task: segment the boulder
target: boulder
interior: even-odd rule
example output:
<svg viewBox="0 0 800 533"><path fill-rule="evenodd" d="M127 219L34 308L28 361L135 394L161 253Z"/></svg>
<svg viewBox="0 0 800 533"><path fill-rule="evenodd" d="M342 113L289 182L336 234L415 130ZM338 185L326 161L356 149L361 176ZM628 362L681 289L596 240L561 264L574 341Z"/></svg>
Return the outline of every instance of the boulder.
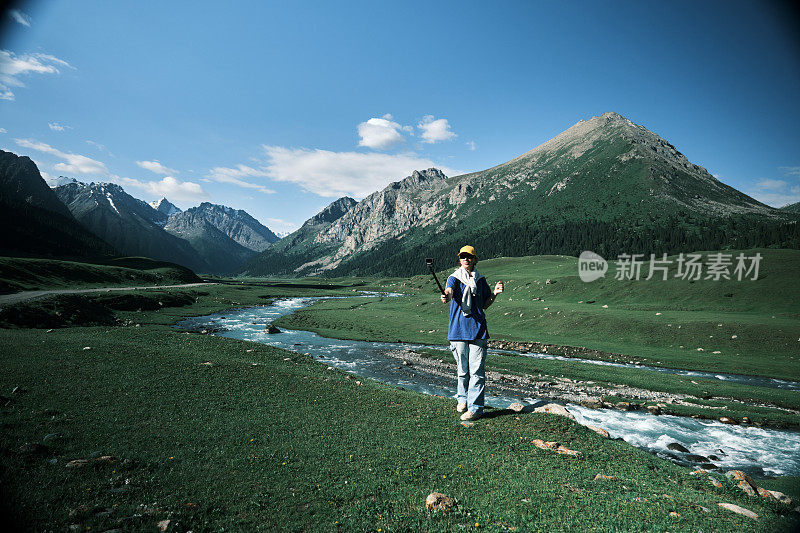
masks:
<svg viewBox="0 0 800 533"><path fill-rule="evenodd" d="M455 503L454 499L438 492L433 492L426 497L426 508L430 510L434 510L449 511L455 507Z"/></svg>
<svg viewBox="0 0 800 533"><path fill-rule="evenodd" d="M579 401L579 404L585 407L593 409L598 409L602 408L603 404L601 399L592 397L584 398Z"/></svg>
<svg viewBox="0 0 800 533"><path fill-rule="evenodd" d="M80 468L86 466L89 462L88 460L84 459L77 459L75 460L70 461L64 465L66 466L64 467L71 468Z"/></svg>
<svg viewBox="0 0 800 533"><path fill-rule="evenodd" d="M265 332L268 334L274 334L281 333L281 330L280 330L276 327L270 323L265 326Z"/></svg>
<svg viewBox="0 0 800 533"><path fill-rule="evenodd" d="M518 402L514 402L508 406L508 409L513 411L515 412L519 412L523 411L524 407L523 403Z"/></svg>
<svg viewBox="0 0 800 533"><path fill-rule="evenodd" d="M575 420L575 417L563 406L559 404L552 403L542 406L538 407L534 409L534 412L539 413L549 413L564 416L572 420Z"/></svg>
<svg viewBox="0 0 800 533"><path fill-rule="evenodd" d="M717 504L723 508L727 509L735 513L743 515L755 520L756 520L760 517L754 512L734 504L721 502Z"/></svg>
<svg viewBox="0 0 800 533"><path fill-rule="evenodd" d="M792 505L793 501L790 497L778 491L774 491L760 487L756 487L758 494L770 500L776 501L788 505Z"/></svg>
<svg viewBox="0 0 800 533"><path fill-rule="evenodd" d="M586 426L587 428L592 430L593 431L606 438L610 438L609 432L605 430L605 429L594 426Z"/></svg>
<svg viewBox="0 0 800 533"><path fill-rule="evenodd" d="M718 419L720 420L719 421L724 424L734 425L738 423L734 420L728 417L722 417Z"/></svg>
<svg viewBox="0 0 800 533"><path fill-rule="evenodd" d="M687 460L699 463L707 463L710 461L704 456L703 456L696 454L688 454L683 457Z"/></svg>
<svg viewBox="0 0 800 533"><path fill-rule="evenodd" d="M632 405L628 402L622 401L615 404L614 407L619 410L624 411L629 411L633 409Z"/></svg>
<svg viewBox="0 0 800 533"><path fill-rule="evenodd" d="M689 451L688 449L679 443L675 442L668 444L667 447L669 450L682 452L684 453L688 453Z"/></svg>
<svg viewBox="0 0 800 533"><path fill-rule="evenodd" d="M653 415L660 415L661 413L661 408L656 405L648 405L646 408L649 413Z"/></svg>

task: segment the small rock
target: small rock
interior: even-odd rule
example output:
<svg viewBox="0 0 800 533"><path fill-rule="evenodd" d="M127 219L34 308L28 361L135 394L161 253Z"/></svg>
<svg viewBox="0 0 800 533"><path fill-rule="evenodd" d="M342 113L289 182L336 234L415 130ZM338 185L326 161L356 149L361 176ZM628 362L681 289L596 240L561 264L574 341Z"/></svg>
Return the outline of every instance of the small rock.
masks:
<svg viewBox="0 0 800 533"><path fill-rule="evenodd" d="M209 361L205 361L207 362L200 363L200 365L211 366L213 366L213 363Z"/></svg>
<svg viewBox="0 0 800 533"><path fill-rule="evenodd" d="M70 461L64 465L66 466L64 467L71 468L81 468L85 466L89 463L89 461L85 459L77 459L75 460Z"/></svg>
<svg viewBox="0 0 800 533"><path fill-rule="evenodd" d="M680 516L677 512L673 511L672 510L669 514L669 516L674 517L678 517Z"/></svg>
<svg viewBox="0 0 800 533"><path fill-rule="evenodd" d="M275 334L280 333L282 332L278 328L271 324L267 324L265 327L265 332L268 334Z"/></svg>
<svg viewBox="0 0 800 533"><path fill-rule="evenodd" d="M156 526L159 530L163 532L167 530L169 526L171 521L168 519L167 520L163 520L157 523Z"/></svg>
<svg viewBox="0 0 800 533"><path fill-rule="evenodd" d="M679 443L675 442L668 444L667 447L669 450L682 452L684 453L688 453L689 451L688 449Z"/></svg>
<svg viewBox="0 0 800 533"><path fill-rule="evenodd" d="M461 425L466 428L471 428L474 424L473 422L467 421L463 421L462 420Z"/></svg>
<svg viewBox="0 0 800 533"><path fill-rule="evenodd" d="M708 474L708 472L706 470L702 469L698 469L691 472L690 471L690 475L699 475Z"/></svg>
<svg viewBox="0 0 800 533"><path fill-rule="evenodd" d="M619 410L624 411L630 411L631 409L631 403L622 401L617 403L614 407Z"/></svg>
<svg viewBox="0 0 800 533"><path fill-rule="evenodd" d="M534 409L534 412L539 413L549 413L564 416L572 420L575 420L575 418L564 406L557 404L552 403L542 406L538 407Z"/></svg>
<svg viewBox="0 0 800 533"><path fill-rule="evenodd" d="M736 421L728 417L723 417L719 418L719 421L724 424L735 425L736 423Z"/></svg>
<svg viewBox="0 0 800 533"><path fill-rule="evenodd" d="M603 308L608 308L608 305L606 304L601 307Z"/></svg>
<svg viewBox="0 0 800 533"><path fill-rule="evenodd" d="M91 347L89 346L83 348L84 351L89 350L91 350Z"/></svg>
<svg viewBox="0 0 800 533"><path fill-rule="evenodd" d="M56 433L49 433L43 437L43 442L47 443L50 442L56 442L61 441L65 438L62 434Z"/></svg>
<svg viewBox="0 0 800 533"><path fill-rule="evenodd" d="M709 482L714 486L718 488L720 488L722 487L722 483L717 479L715 477L709 476Z"/></svg>
<svg viewBox="0 0 800 533"><path fill-rule="evenodd" d="M591 398L580 399L579 404L585 407L593 409L600 409L602 406L602 400L598 398L589 397Z"/></svg>
<svg viewBox="0 0 800 533"><path fill-rule="evenodd" d="M790 497L778 491L774 491L760 487L757 487L757 491L759 495L768 499L776 501L788 505L792 505L793 501Z"/></svg>
<svg viewBox="0 0 800 533"><path fill-rule="evenodd" d="M744 425L749 425L750 423L750 419L746 416L741 419L741 424Z"/></svg>
<svg viewBox="0 0 800 533"><path fill-rule="evenodd" d="M455 507L455 503L454 499L438 492L433 492L426 497L426 508L430 510L434 510L449 511Z"/></svg>
<svg viewBox="0 0 800 533"><path fill-rule="evenodd" d="M760 517L754 512L734 504L728 503L718 503L719 506L729 510L735 513L743 515L756 520Z"/></svg>
<svg viewBox="0 0 800 533"><path fill-rule="evenodd" d="M602 428L594 426L586 426L587 428L592 430L593 431L606 438L610 438L609 432Z"/></svg>
<svg viewBox="0 0 800 533"><path fill-rule="evenodd" d="M514 402L508 406L508 410L509 409L515 412L520 412L524 409L524 405L522 403L518 402Z"/></svg>
<svg viewBox="0 0 800 533"><path fill-rule="evenodd" d="M661 413L661 409L656 405L648 405L646 408L650 414L655 415L660 415Z"/></svg>
<svg viewBox="0 0 800 533"><path fill-rule="evenodd" d="M594 480L607 480L616 479L616 476L611 476L598 473L594 478Z"/></svg>

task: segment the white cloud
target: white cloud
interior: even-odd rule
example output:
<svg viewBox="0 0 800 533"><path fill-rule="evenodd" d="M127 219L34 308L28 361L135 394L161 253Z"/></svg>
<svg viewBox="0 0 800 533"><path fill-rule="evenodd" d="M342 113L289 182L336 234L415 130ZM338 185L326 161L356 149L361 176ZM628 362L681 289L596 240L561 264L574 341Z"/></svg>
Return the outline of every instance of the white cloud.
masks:
<svg viewBox="0 0 800 533"><path fill-rule="evenodd" d="M140 188L156 196L169 198L171 201L180 202L193 202L207 199L208 195L199 184L191 182L182 182L171 176L168 176L159 181L141 182L138 184L130 184L136 187Z"/></svg>
<svg viewBox="0 0 800 533"><path fill-rule="evenodd" d="M387 114L380 118L371 118L365 122L358 124L357 128L360 139L358 145L374 149L385 149L405 142L402 132L411 132L414 130L409 126L403 126L396 122L392 121L392 114Z"/></svg>
<svg viewBox="0 0 800 533"><path fill-rule="evenodd" d="M30 74L59 74L61 67L74 68L68 63L54 56L40 53L16 55L15 53L5 50L0 50L0 99L15 100L15 95L10 87L25 87L24 83L18 77Z"/></svg>
<svg viewBox="0 0 800 533"><path fill-rule="evenodd" d="M162 164L156 160L151 161L136 161L137 165L142 168L150 171L157 174L167 175L180 173L178 171L167 167Z"/></svg>
<svg viewBox="0 0 800 533"><path fill-rule="evenodd" d="M56 122L52 122L54 123L48 123L49 128L53 131L63 132L64 131L68 129L73 129L72 127L65 125L60 124Z"/></svg>
<svg viewBox="0 0 800 533"><path fill-rule="evenodd" d="M4 128L0 128L0 133L7 133L7 130Z"/></svg>
<svg viewBox="0 0 800 533"><path fill-rule="evenodd" d="M222 167L216 167L210 170L208 177L218 182L232 184L241 187L260 191L265 194L273 194L277 192L264 186L247 181L243 178L261 178L269 176L266 171L239 164L236 168Z"/></svg>
<svg viewBox="0 0 800 533"><path fill-rule="evenodd" d="M759 201L773 207L781 207L785 205L795 203L800 201L800 184L791 184L785 180L766 179L762 179L755 184L751 190L744 192Z"/></svg>
<svg viewBox="0 0 800 533"><path fill-rule="evenodd" d="M783 166L778 168L781 172L785 175L790 176L796 176L800 177L800 166Z"/></svg>
<svg viewBox="0 0 800 533"><path fill-rule="evenodd" d="M357 198L362 198L385 187L390 183L410 175L412 171L436 167L440 169L448 175L454 175L460 172L436 164L431 160L411 154L401 154L393 155L376 153L336 152L317 149L292 148L263 146L269 160L264 167L265 175L275 180L296 183L306 190L324 197L339 197L347 195Z"/></svg>
<svg viewBox="0 0 800 533"><path fill-rule="evenodd" d="M418 123L417 127L422 130L421 136L424 143L433 143L448 140L458 136L450 130L450 126L447 119L435 119L433 115L425 115L422 120Z"/></svg>
<svg viewBox="0 0 800 533"><path fill-rule="evenodd" d="M64 163L58 163L54 165L53 169L60 172L76 174L105 175L109 175L109 171L103 163L82 155L63 152L44 143L27 139L15 139L15 142L20 146L52 155L65 161Z"/></svg>
<svg viewBox="0 0 800 533"><path fill-rule="evenodd" d="M90 140L86 140L85 142L90 145L95 147L96 148L100 151L108 154L109 156L114 157L112 153L103 145L99 143Z"/></svg>
<svg viewBox="0 0 800 533"><path fill-rule="evenodd" d="M468 141L466 144L471 151L475 151L477 147L476 143L473 141Z"/></svg>
<svg viewBox="0 0 800 533"><path fill-rule="evenodd" d="M31 18L26 14L20 10L12 9L8 13L11 18L18 23L26 27L31 27Z"/></svg>

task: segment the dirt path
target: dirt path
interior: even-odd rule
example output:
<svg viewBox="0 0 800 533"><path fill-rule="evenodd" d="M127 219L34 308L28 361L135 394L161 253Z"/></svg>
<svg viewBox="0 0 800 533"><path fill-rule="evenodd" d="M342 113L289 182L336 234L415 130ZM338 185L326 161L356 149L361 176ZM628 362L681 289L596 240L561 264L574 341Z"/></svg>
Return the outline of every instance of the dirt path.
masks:
<svg viewBox="0 0 800 533"><path fill-rule="evenodd" d="M27 291L5 295L0 295L0 307L34 299L56 295L100 292L158 289L181 288L214 285L215 283L200 282L196 283L172 285L152 286L112 287L81 289L46 290L38 291Z"/></svg>

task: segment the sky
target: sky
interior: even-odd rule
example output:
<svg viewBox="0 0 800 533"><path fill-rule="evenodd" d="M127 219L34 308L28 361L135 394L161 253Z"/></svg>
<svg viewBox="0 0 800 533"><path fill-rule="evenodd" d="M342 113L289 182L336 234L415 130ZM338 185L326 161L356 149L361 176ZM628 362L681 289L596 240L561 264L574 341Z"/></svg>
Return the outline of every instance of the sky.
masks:
<svg viewBox="0 0 800 533"><path fill-rule="evenodd" d="M419 169L438 167L450 176L492 167L534 148L581 120L612 110L655 132L722 181L774 207L800 201L800 20L789 2L537 1L272 2L120 1L47 0L15 3L0 20L0 148L34 159L46 180L64 176L87 182L116 182L133 196L151 202L164 196L184 210L205 201L246 210L275 232L287 233L344 194L360 199Z"/></svg>

